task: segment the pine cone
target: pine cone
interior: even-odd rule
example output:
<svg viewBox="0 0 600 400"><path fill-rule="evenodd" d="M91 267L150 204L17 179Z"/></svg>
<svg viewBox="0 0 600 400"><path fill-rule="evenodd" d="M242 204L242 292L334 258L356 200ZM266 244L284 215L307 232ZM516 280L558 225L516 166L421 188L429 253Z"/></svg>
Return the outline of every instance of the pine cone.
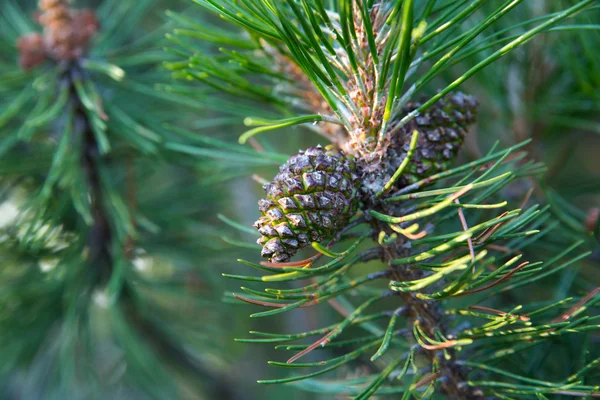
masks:
<svg viewBox="0 0 600 400"><path fill-rule="evenodd" d="M416 129L419 133L419 139L413 156L396 185L400 187L410 184L450 168L462 144L470 126L475 122L478 104L474 97L458 92L447 95L422 113L407 123L396 136L401 140L391 146L386 157L388 161L388 167L387 171L390 175L394 173L408 152L412 133ZM409 103L402 110L407 114L418 108L423 103Z"/></svg>
<svg viewBox="0 0 600 400"><path fill-rule="evenodd" d="M254 225L263 236L256 242L263 246L262 256L274 262L286 262L300 249L314 241L319 242L329 238L346 226L352 216L356 213L358 206L357 176L354 162L338 150L324 150L320 145L300 152L292 157L282 166L272 182L264 185L267 197L259 201L259 209L262 215Z"/></svg>
<svg viewBox="0 0 600 400"><path fill-rule="evenodd" d="M87 49L91 40L99 29L99 24L94 12L88 9L76 10L70 8L71 0L39 0L40 13L37 20L44 29L43 34L30 34L19 39L18 44L21 55L21 65L25 69L37 66L48 56L57 61L72 61L82 56Z"/></svg>
<svg viewBox="0 0 600 400"><path fill-rule="evenodd" d="M27 70L36 67L44 62L46 58L46 55L44 45L44 40L42 35L38 33L32 33L20 37L17 42L17 46L20 54L19 63L22 69Z"/></svg>

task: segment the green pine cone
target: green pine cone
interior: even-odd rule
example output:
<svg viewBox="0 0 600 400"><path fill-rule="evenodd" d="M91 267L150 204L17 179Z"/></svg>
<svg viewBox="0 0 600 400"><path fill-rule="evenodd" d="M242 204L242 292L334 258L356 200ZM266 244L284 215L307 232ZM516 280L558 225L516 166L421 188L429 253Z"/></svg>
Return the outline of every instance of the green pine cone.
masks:
<svg viewBox="0 0 600 400"><path fill-rule="evenodd" d="M420 133L417 146L411 160L396 185L402 187L428 177L451 167L462 145L470 126L475 122L477 113L478 103L474 97L460 92L456 92L447 95L422 113L407 123L396 136L401 139L389 148L387 156L388 164L387 172L392 175L405 157L409 149L412 132L416 130ZM409 103L402 109L406 115L418 108L423 103Z"/></svg>
<svg viewBox="0 0 600 400"><path fill-rule="evenodd" d="M350 219L357 211L359 198L357 186L358 182L354 161L338 150L325 150L320 146L312 147L293 156L283 165L273 181L264 185L266 197L258 202L261 216L253 226L263 235L257 242L263 247L261 255L273 262L287 262L301 248L305 247L312 242L319 242L330 238L347 225Z"/></svg>

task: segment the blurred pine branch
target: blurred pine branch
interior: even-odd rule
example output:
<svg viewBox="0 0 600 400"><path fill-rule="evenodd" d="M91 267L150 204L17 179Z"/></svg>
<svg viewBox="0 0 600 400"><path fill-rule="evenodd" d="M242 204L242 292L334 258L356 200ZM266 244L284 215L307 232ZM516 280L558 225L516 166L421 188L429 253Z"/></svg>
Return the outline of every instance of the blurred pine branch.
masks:
<svg viewBox="0 0 600 400"><path fill-rule="evenodd" d="M171 27L161 19L164 3L150 0L93 2L88 10L65 0L26 2L7 1L0 4L0 136L0 175L2 198L0 329L0 392L20 398L239 398L225 371L228 360L220 299L223 288L210 263L217 263L216 254L226 248L217 231L205 223L219 194L199 189L198 177L220 168L170 151L173 142L186 146L185 137L167 129L168 123L191 127L203 114L191 103L180 104L156 88L170 79L161 62L173 58L162 52L163 36Z"/></svg>

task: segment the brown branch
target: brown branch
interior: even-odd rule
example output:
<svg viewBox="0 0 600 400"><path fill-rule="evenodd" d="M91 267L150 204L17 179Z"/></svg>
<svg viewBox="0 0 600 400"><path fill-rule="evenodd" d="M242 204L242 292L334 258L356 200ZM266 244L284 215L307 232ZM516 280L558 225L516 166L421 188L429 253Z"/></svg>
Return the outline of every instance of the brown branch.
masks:
<svg viewBox="0 0 600 400"><path fill-rule="evenodd" d="M294 362L300 358L311 352L320 346L324 347L326 345L330 342L330 337L337 332L336 328L323 337L289 359L286 363L290 364Z"/></svg>
<svg viewBox="0 0 600 400"><path fill-rule="evenodd" d="M261 176L255 173L251 176L252 180L253 180L258 183L258 184L263 185L269 182L268 180Z"/></svg>
<svg viewBox="0 0 600 400"><path fill-rule="evenodd" d="M474 239L476 244L480 244L484 242L494 233L502 226L507 222L500 222L486 229L479 235ZM504 216L508 214L508 212L504 212L497 218L500 219L504 217Z"/></svg>
<svg viewBox="0 0 600 400"><path fill-rule="evenodd" d="M315 260L316 261L324 255L321 253L317 253L317 254L309 258L303 260L292 262L281 262L277 263L262 261L260 264L267 267L281 268L286 267L302 267L306 266L307 268L311 266Z"/></svg>
<svg viewBox="0 0 600 400"><path fill-rule="evenodd" d="M248 143L250 144L253 149L260 153L265 152L265 151L264 147L254 138L252 137L248 139Z"/></svg>
<svg viewBox="0 0 600 400"><path fill-rule="evenodd" d="M551 323L555 323L562 322L567 320L581 307L591 300L596 294L600 293L600 287L597 287L589 293L578 302L566 312L551 321Z"/></svg>
<svg viewBox="0 0 600 400"><path fill-rule="evenodd" d="M480 311L484 311L492 314L496 314L500 316L505 316L509 313L503 311L483 306L475 305L469 307L469 309L479 310ZM529 316L524 315L520 315L512 314L517 317L518 317L518 319L524 322L526 322L530 320Z"/></svg>
<svg viewBox="0 0 600 400"><path fill-rule="evenodd" d="M333 299L328 300L328 304L336 311L345 318L349 316L350 312L345 308L341 305L337 299L333 298Z"/></svg>
<svg viewBox="0 0 600 400"><path fill-rule="evenodd" d="M91 212L93 221L88 234L88 246L89 250L87 260L96 275L96 284L104 283L110 278L113 268L113 257L111 253L111 248L113 241L113 234L103 192L100 169L103 163L100 152L100 148L83 104L76 90L74 81L79 78L80 72L76 64L72 64L65 74L70 88L71 103L74 109L74 117L75 127L82 136L80 166L85 175L91 206Z"/></svg>
<svg viewBox="0 0 600 400"><path fill-rule="evenodd" d="M513 250L505 246L502 246L493 244L489 244L485 247L492 250L494 250L499 251L505 253L509 253L513 251ZM516 254L520 254L522 253L518 253Z"/></svg>
<svg viewBox="0 0 600 400"><path fill-rule="evenodd" d="M530 188L526 194L524 198L521 203L519 208L522 210L526 205L529 200L535 189L534 188Z"/></svg>
<svg viewBox="0 0 600 400"><path fill-rule="evenodd" d="M437 373L433 373L423 378L412 386L412 390L417 389L431 382L436 380L440 377L440 373L438 371Z"/></svg>
<svg viewBox="0 0 600 400"><path fill-rule="evenodd" d="M238 294L233 294L233 295L236 299L240 300L249 304L257 305L265 307L278 308L283 308L289 306L289 304L275 303L252 299L237 295ZM300 306L303 307L307 305L307 304Z"/></svg>
<svg viewBox="0 0 600 400"><path fill-rule="evenodd" d="M423 343L419 345L425 349L430 351L444 349L453 347L459 342L456 340L448 340L443 343L435 345L431 345Z"/></svg>
<svg viewBox="0 0 600 400"><path fill-rule="evenodd" d="M529 264L529 260L521 264L512 270L504 276L490 284L486 286L466 291L462 292L455 296L462 296L480 292L487 290L509 279L513 275L523 268Z"/></svg>

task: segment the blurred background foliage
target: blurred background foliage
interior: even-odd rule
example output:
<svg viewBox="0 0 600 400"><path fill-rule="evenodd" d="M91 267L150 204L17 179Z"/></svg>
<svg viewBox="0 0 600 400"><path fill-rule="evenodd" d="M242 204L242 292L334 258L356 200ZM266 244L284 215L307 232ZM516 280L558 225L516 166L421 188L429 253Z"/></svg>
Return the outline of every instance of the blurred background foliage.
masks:
<svg viewBox="0 0 600 400"><path fill-rule="evenodd" d="M282 158L232 157L218 147L232 148L245 128L241 121L258 107L218 97L211 91L174 81L162 63L178 57L162 48L173 45L162 37L180 25L165 15L167 10L181 10L185 16L203 19L222 29L227 29L215 15L203 15L190 2L170 0L77 1L77 7L96 7L102 22L101 33L89 56L122 68L127 74L119 86L103 73L94 76L103 96L121 117L117 119L123 131L147 130L162 137L155 150L145 152L126 135L116 140L106 170L114 190L127 202L128 194L135 190L136 240L128 273L136 294L134 319L108 311L106 293L93 289L87 321L73 320L70 306L87 271L68 250L81 234L73 205L50 200L49 208L59 210L43 226L28 230L38 221L27 210L35 209L35 195L43 189L60 137L58 123L43 124L30 141L8 147L11 133L19 130L31 116L22 111L9 120L10 107L26 84L40 78L40 69L24 73L17 68L16 37L35 28L32 17L37 1L4 0L0 6L0 120L2 143L0 147L0 226L3 232L0 248L0 399L73 398L186 398L227 399L332 398L304 393L286 385L260 386L255 381L276 375L264 361L282 358L272 346L235 343L234 338L247 336L249 330L297 332L320 328L336 318L337 311L324 307L286 313L278 319L254 320L247 317L255 308L223 300L223 294L238 288L239 284L221 278L222 273L240 273L236 258L257 259L257 249L238 245L255 237L230 230L228 221L250 227L257 217L256 202L264 192L250 175L273 176ZM554 205L554 216L563 223L560 230L545 238L543 252L559 250L574 239L583 239L594 255L547 281L547 293L519 290L516 302L529 303L537 298L587 292L600 284L598 269L600 259L597 210L600 205L600 60L600 30L564 30L544 34L480 72L464 84L464 90L477 96L481 105L478 125L471 133L458 163L479 158L498 140L505 147L531 137L530 155L550 167L545 179L535 182L534 199ZM292 154L324 140L301 127L263 134L257 143L276 154ZM487 34L572 4L568 1L536 0L524 3ZM548 347L538 349L539 357L527 367L534 370L536 362L554 363L558 371L571 354L585 355L587 349L600 348L600 336L595 332L579 342L567 341L560 348L563 355L547 359ZM428 86L430 94L485 56L485 52L467 56ZM136 321L150 320L187 354L161 349L145 322L136 327ZM596 26L600 18L600 8L576 17L580 23ZM351 379L365 373L359 364L340 372ZM214 55L218 49L196 37L195 45ZM203 152L198 143L204 138L220 139ZM377 269L376 263L361 265L361 273Z"/></svg>
<svg viewBox="0 0 600 400"><path fill-rule="evenodd" d="M172 29L165 15L165 10L188 7L184 2L162 1L77 1L75 7L96 9L102 28L91 47L88 58L102 67L92 78L103 98L105 110L111 117L108 130L111 150L104 167L112 200L136 214L135 244L123 237L124 252L131 252L124 271L135 295L119 307L101 286L88 286L94 267L81 262L76 253L85 245L87 233L68 194L72 186L85 197L85 185L74 186L82 171L79 149L75 146L55 157L64 132L64 110L53 110L51 81L56 75L50 62L32 71L22 71L18 66L17 37L40 28L34 23L38 1L4 1L0 5L0 114L2 138L0 167L2 195L1 216L0 349L0 399L100 398L261 398L261 388L253 384L258 376L252 351L232 340L250 328L243 311L223 305L221 298L228 282L220 274L232 267L223 254L232 254L231 246L222 240L218 210L238 208L240 200L231 195L233 183L224 183L231 173L219 163L171 153L166 146L183 139L167 127L174 125L224 138L232 133L226 117L219 120L214 111L183 97L171 97L159 88L170 81L170 74L161 66L170 56L163 51L165 33ZM25 141L15 135L41 114L44 119ZM53 173L60 183L49 192L46 183ZM48 206L50 218L35 213Z"/></svg>

